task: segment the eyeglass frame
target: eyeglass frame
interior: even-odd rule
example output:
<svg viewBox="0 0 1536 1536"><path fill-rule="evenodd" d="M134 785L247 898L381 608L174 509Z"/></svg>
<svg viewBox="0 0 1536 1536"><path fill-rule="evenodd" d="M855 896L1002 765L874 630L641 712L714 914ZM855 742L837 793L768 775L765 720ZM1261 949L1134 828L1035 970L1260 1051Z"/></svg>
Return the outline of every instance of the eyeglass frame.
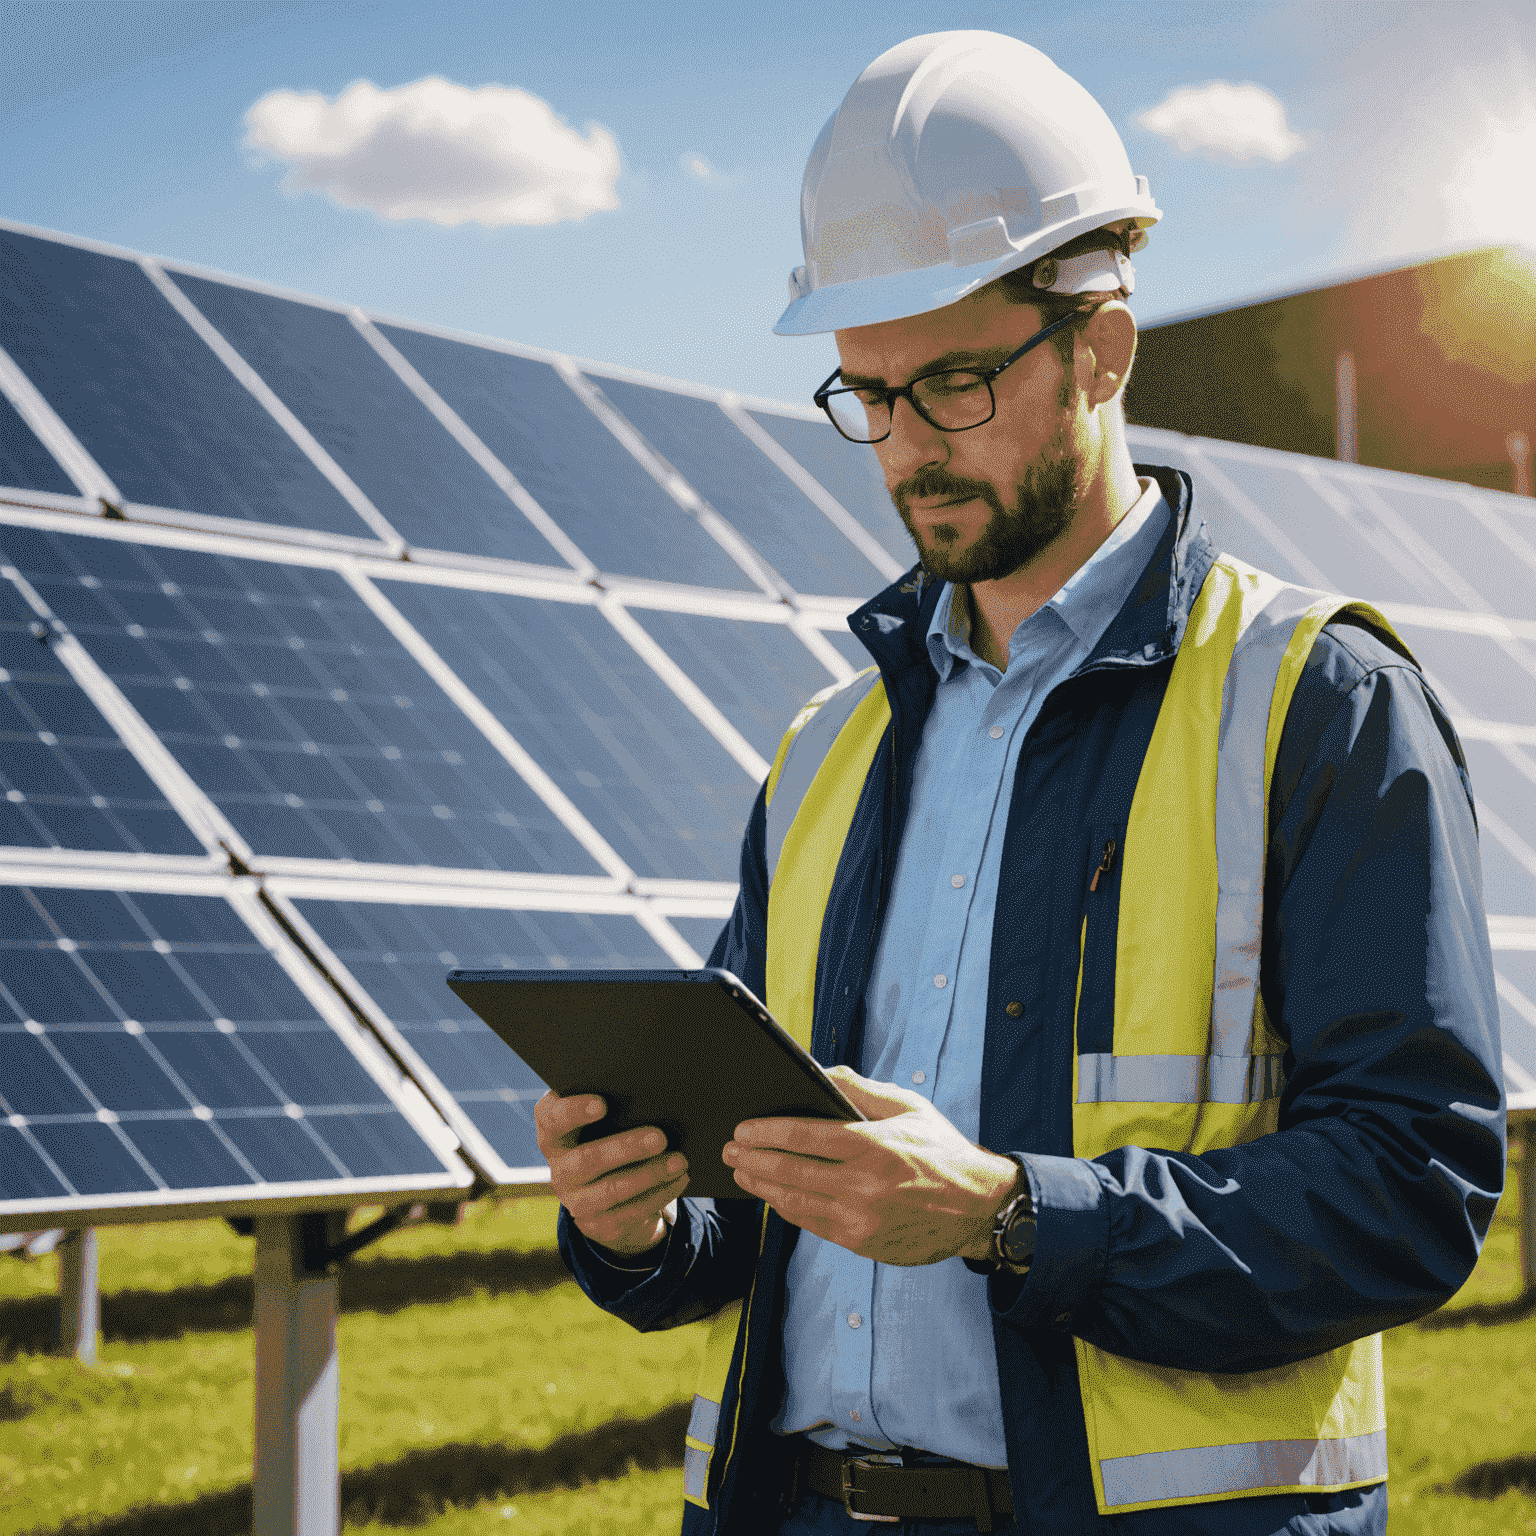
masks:
<svg viewBox="0 0 1536 1536"><path fill-rule="evenodd" d="M894 406L897 399L905 397L920 418L936 429L947 433L967 431L986 424L995 418L997 405L993 383L1002 372L1056 332L1090 311L1074 309L1031 335L1021 346L1001 363L989 369L953 368L935 369L915 377L902 386L851 386L835 391L830 386L841 377L841 366L834 370L813 395L813 401L826 415L840 435L850 442L871 445L889 439L894 423ZM931 418L912 392L916 385L925 379L948 373L973 373L986 385L991 405L989 412L983 419L963 427L945 427ZM889 422L886 432L874 439L849 438L837 421L828 402L833 394L874 392L882 395Z"/></svg>

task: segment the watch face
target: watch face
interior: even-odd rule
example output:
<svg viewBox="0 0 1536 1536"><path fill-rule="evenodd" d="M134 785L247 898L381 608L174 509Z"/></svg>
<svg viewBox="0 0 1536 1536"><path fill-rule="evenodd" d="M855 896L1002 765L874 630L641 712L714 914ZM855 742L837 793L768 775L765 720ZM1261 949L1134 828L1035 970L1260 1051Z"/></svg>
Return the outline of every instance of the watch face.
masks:
<svg viewBox="0 0 1536 1536"><path fill-rule="evenodd" d="M1013 1264L1027 1264L1032 1259L1036 1236L1036 1224L1031 1214L1020 1213L1014 1216L1005 1229L999 1245L1006 1261Z"/></svg>

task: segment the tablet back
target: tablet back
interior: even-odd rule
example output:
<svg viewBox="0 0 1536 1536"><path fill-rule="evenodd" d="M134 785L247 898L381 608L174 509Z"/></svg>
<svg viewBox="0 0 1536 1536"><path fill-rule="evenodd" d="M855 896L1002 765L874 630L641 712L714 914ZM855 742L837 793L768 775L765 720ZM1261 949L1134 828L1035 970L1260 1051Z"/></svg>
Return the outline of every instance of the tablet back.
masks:
<svg viewBox="0 0 1536 1536"><path fill-rule="evenodd" d="M656 1125L689 1160L688 1196L744 1198L719 1154L741 1120L779 1116L848 1120L863 1119L800 1047L772 1019L746 987L726 971L453 971L447 983L557 1094L596 1093L605 1099L608 1114L582 1132L583 1142L641 1126Z"/></svg>

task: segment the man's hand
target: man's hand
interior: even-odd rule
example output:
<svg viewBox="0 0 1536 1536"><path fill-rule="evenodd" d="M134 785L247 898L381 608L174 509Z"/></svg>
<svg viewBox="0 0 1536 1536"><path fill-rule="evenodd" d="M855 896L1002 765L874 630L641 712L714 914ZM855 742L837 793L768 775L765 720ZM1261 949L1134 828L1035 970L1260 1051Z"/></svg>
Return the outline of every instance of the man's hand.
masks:
<svg viewBox="0 0 1536 1536"><path fill-rule="evenodd" d="M742 1122L722 1153L743 1192L764 1200L788 1222L881 1264L928 1265L958 1254L979 1259L989 1256L991 1225L1021 1174L1017 1164L968 1142L943 1115L919 1095L892 1085L865 1080L846 1066L830 1071L845 1094L870 1120L852 1123L786 1118Z"/></svg>
<svg viewBox="0 0 1536 1536"><path fill-rule="evenodd" d="M606 1111L603 1099L586 1094L561 1097L548 1090L535 1105L537 1143L551 1170L551 1189L585 1236L620 1254L640 1254L662 1242L676 1216L676 1200L688 1183L686 1158L680 1153L666 1154L664 1136L656 1127L642 1127L578 1145L579 1128L601 1118Z"/></svg>

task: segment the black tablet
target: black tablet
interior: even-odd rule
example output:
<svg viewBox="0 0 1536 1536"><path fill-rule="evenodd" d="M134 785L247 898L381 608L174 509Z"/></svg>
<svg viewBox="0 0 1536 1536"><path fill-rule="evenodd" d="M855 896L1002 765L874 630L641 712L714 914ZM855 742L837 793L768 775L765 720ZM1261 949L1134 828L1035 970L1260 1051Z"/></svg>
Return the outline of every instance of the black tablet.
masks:
<svg viewBox="0 0 1536 1536"><path fill-rule="evenodd" d="M747 1119L786 1116L852 1121L864 1119L814 1059L770 1017L767 1010L739 980L726 971L708 968L695 971L452 971L448 986L512 1048L540 1079L562 1096L591 1092L604 1098L608 1113L581 1133L583 1142L651 1124L666 1134L669 1150L681 1150L690 1164L686 1196L746 1198L719 1154L739 1123Z"/></svg>

